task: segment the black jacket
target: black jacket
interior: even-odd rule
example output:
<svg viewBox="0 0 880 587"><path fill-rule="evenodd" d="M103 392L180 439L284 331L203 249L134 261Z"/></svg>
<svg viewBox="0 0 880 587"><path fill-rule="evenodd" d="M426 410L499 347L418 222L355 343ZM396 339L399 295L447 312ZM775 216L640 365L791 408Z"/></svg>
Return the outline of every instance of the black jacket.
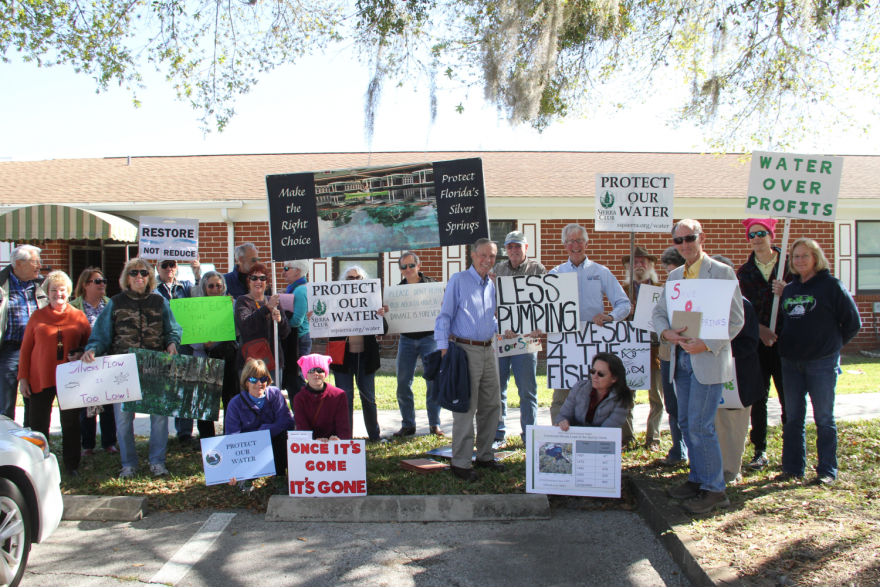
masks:
<svg viewBox="0 0 880 587"><path fill-rule="evenodd" d="M471 394L471 389L469 373L469 364L467 353L455 344L450 344L447 351L446 355L441 358L441 351L437 350L427 355L424 366L425 370L424 376L426 380L435 382L432 388L432 399L443 408L458 413L468 413Z"/></svg>
<svg viewBox="0 0 880 587"><path fill-rule="evenodd" d="M339 365L331 363L330 368L333 372L347 374L352 373L348 367L355 365L357 360L365 361L365 374L368 375L375 373L381 365L380 348L376 335L364 335L364 351L359 356L349 352L349 346L348 337L336 337L328 339L331 341L345 341L345 355L343 363ZM388 323L383 319L383 334L387 333L388 329Z"/></svg>
<svg viewBox="0 0 880 587"><path fill-rule="evenodd" d="M736 377L739 395L743 408L753 405L763 393L763 384L762 373L758 355L759 335L759 320L753 306L748 299L743 298L744 320L744 326L738 334L731 342L731 348L735 363Z"/></svg>

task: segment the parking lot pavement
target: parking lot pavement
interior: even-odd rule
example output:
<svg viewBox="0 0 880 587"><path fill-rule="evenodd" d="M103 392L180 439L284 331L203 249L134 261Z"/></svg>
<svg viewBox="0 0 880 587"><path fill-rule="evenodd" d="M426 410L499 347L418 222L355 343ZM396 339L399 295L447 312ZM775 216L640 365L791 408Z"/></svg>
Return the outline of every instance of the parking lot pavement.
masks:
<svg viewBox="0 0 880 587"><path fill-rule="evenodd" d="M408 586L560 586L583 585L654 587L688 585L678 568L638 515L627 511L591 511L555 509L551 520L518 522L385 524L266 523L264 515L240 509L218 512L207 510L173 514L154 513L135 523L64 522L46 543L34 546L23 586L84 587L158 582L183 586L295 586L356 585Z"/></svg>

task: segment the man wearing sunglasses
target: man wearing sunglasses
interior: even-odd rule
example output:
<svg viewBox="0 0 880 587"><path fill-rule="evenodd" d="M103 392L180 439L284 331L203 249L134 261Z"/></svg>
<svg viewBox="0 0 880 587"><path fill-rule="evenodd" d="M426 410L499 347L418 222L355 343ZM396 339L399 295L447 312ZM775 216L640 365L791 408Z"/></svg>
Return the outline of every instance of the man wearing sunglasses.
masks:
<svg viewBox="0 0 880 587"><path fill-rule="evenodd" d="M236 264L232 271L223 275L227 285L227 294L232 296L234 300L241 296L246 295L250 292L248 284L248 275L253 265L259 262L259 251L253 243L247 242L237 246L234 250L234 256ZM272 295L271 288L267 288L265 293L268 297Z"/></svg>
<svg viewBox="0 0 880 587"><path fill-rule="evenodd" d="M779 279L780 268L779 263L781 250L773 244L777 220L766 218L750 218L743 221L746 239L752 248L749 258L736 272L743 296L750 301L758 316L761 341L757 347L763 383L763 394L752 404L750 440L754 447L754 457L746 466L754 470L760 470L769 463L766 454L767 444L767 406L772 376L777 391L782 412L782 423L786 423L781 360L775 343L782 328L781 316L777 322L775 332L769 328L774 296L771 287L774 279ZM786 266L782 279L787 283L792 281L792 275Z"/></svg>
<svg viewBox="0 0 880 587"><path fill-rule="evenodd" d="M417 361L421 356L424 367L425 357L438 349L432 331L401 333L399 341L396 363L397 377L397 399L401 415L401 428L392 435L398 437L412 436L416 434L416 425L413 392L412 388ZM398 285L412 284L438 281L421 273L421 264L416 252L404 251L398 260L402 278ZM434 400L432 396L433 381L426 381L426 404L431 435L445 436L440 427L440 407Z"/></svg>
<svg viewBox="0 0 880 587"><path fill-rule="evenodd" d="M744 324L744 312L742 298L739 288L735 288L729 311L727 339L706 340L683 335L685 328L672 329L671 316L667 309L665 290L669 283L689 279L714 279L737 280L732 268L705 255L702 248L706 238L699 221L684 219L675 224L672 231L673 243L687 263L671 273L653 313L654 328L661 338L672 345L670 366L677 396L680 428L687 445L690 462L689 479L682 485L668 490L670 497L685 500L684 508L693 513L706 513L717 507L728 507L730 503L726 496L721 448L714 423L724 384L734 379L735 373L730 341L740 332Z"/></svg>

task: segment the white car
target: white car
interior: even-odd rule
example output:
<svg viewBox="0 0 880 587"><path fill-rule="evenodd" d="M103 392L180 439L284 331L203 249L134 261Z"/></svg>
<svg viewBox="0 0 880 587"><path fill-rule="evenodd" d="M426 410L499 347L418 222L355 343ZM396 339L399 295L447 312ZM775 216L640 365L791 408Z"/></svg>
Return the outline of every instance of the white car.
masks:
<svg viewBox="0 0 880 587"><path fill-rule="evenodd" d="M58 526L63 512L59 467L55 456L50 452L47 440L42 434L23 428L4 416L0 416L0 586L16 587L24 574L31 543L40 543L50 536Z"/></svg>

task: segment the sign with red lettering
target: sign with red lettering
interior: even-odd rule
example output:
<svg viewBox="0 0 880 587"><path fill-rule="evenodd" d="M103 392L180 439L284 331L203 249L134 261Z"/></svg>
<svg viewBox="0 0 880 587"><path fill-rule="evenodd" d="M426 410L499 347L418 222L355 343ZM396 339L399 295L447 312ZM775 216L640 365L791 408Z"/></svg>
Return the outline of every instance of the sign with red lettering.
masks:
<svg viewBox="0 0 880 587"><path fill-rule="evenodd" d="M296 436L288 436L288 447L289 495L299 497L324 497L367 496L365 440L337 440L324 442Z"/></svg>
<svg viewBox="0 0 880 587"><path fill-rule="evenodd" d="M737 280L705 279L689 279L691 280L671 281L667 282L665 286L667 316L671 317L675 311L702 312L702 321L700 333L700 338L707 340L730 340L728 322L732 298L738 285Z"/></svg>

